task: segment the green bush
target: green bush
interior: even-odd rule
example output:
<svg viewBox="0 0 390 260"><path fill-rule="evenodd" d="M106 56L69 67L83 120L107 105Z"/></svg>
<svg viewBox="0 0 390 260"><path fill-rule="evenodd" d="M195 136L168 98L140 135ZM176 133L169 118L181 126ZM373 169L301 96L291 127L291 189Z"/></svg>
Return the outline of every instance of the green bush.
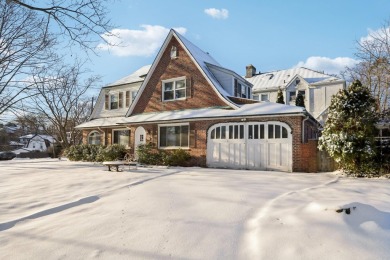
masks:
<svg viewBox="0 0 390 260"><path fill-rule="evenodd" d="M110 161L119 159L124 158L126 151L125 146L116 144L107 146L99 145L91 145L83 144L81 145L75 145L65 149L64 154L69 160L74 161L84 161L95 162Z"/></svg>
<svg viewBox="0 0 390 260"><path fill-rule="evenodd" d="M160 150L156 149L153 144L144 144L146 145L141 145L137 147L138 160L140 163L154 165L178 166L186 166L187 162L191 157L189 153L181 149L174 150L170 151Z"/></svg>
<svg viewBox="0 0 390 260"><path fill-rule="evenodd" d="M167 153L164 162L164 164L170 166L186 166L188 161L191 157L189 153L184 150L180 149L176 149L178 150L169 151L171 152Z"/></svg>
<svg viewBox="0 0 390 260"><path fill-rule="evenodd" d="M138 162L139 162L143 164L158 165L164 165L164 162L166 154L165 151L159 150L156 149L153 144L149 143L150 144L139 145L137 148Z"/></svg>

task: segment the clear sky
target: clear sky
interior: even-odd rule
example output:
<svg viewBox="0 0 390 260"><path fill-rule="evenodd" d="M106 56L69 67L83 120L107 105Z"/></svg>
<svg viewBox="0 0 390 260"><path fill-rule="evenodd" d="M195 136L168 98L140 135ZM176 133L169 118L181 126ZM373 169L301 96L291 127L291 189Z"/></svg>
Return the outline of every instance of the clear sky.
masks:
<svg viewBox="0 0 390 260"><path fill-rule="evenodd" d="M344 66L353 64L357 41L383 26L390 17L390 0L331 0L321 1L297 0L293 1L285 0L247 0L243 1L233 0L123 0L113 2L110 6L110 16L124 47L107 50L107 46L101 43L98 57L93 57L88 69L103 76L102 85L115 81L133 72L142 66L152 63L170 28L174 28L203 50L208 52L223 66L244 75L246 65L252 64L261 72L290 68L296 66L303 66L333 74L338 73Z"/></svg>

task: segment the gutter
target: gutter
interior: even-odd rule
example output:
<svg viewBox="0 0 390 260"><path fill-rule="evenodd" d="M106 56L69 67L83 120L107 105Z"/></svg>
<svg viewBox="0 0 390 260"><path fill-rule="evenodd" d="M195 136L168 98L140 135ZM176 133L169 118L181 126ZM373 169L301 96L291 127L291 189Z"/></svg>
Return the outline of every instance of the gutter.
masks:
<svg viewBox="0 0 390 260"><path fill-rule="evenodd" d="M305 127L305 122L310 119L310 115L309 117L308 114L302 122L302 141L300 142L305 143L304 136L305 138L305 129L304 125Z"/></svg>

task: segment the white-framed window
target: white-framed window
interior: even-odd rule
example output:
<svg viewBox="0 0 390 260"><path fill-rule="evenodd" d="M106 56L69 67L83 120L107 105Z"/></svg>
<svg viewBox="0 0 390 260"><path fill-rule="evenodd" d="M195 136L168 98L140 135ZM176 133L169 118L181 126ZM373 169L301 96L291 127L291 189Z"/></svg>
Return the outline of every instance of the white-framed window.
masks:
<svg viewBox="0 0 390 260"><path fill-rule="evenodd" d="M253 94L253 99L255 100L259 100L259 95L257 94Z"/></svg>
<svg viewBox="0 0 390 260"><path fill-rule="evenodd" d="M179 77L181 78L177 78L168 80L163 80L162 83L162 89L163 87L162 96L162 100L164 101L181 100L186 98L186 78L184 77Z"/></svg>
<svg viewBox="0 0 390 260"><path fill-rule="evenodd" d="M188 148L189 146L189 124L174 124L170 125L159 125L159 148Z"/></svg>
<svg viewBox="0 0 390 260"><path fill-rule="evenodd" d="M108 110L112 110L116 109L123 108L124 98L123 92L117 92L113 93L107 93L105 96L105 109ZM127 104L127 99L126 101L126 106Z"/></svg>
<svg viewBox="0 0 390 260"><path fill-rule="evenodd" d="M123 145L126 147L130 146L129 145L130 134L130 130L126 129L114 129L112 132L112 143L114 144L118 144Z"/></svg>
<svg viewBox="0 0 390 260"><path fill-rule="evenodd" d="M101 144L101 133L97 131L93 131L89 133L88 138L88 144L99 145Z"/></svg>
<svg viewBox="0 0 390 260"><path fill-rule="evenodd" d="M262 93L261 96L261 101L269 101L269 94L267 93Z"/></svg>

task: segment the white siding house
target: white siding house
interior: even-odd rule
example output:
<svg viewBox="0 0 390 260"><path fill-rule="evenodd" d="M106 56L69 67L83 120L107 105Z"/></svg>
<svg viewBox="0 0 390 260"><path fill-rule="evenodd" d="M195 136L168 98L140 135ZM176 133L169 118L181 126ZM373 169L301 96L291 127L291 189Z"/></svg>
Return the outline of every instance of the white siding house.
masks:
<svg viewBox="0 0 390 260"><path fill-rule="evenodd" d="M279 88L283 91L283 93L285 104L294 105L298 93L301 93L304 97L305 106L307 111L322 124L326 121L327 114L327 110L330 105L331 98L341 89L346 89L346 84L345 80L329 75L302 67L256 74L256 68L252 65L247 66L246 80L253 84L253 98L262 101L276 102L277 98L277 92Z"/></svg>

